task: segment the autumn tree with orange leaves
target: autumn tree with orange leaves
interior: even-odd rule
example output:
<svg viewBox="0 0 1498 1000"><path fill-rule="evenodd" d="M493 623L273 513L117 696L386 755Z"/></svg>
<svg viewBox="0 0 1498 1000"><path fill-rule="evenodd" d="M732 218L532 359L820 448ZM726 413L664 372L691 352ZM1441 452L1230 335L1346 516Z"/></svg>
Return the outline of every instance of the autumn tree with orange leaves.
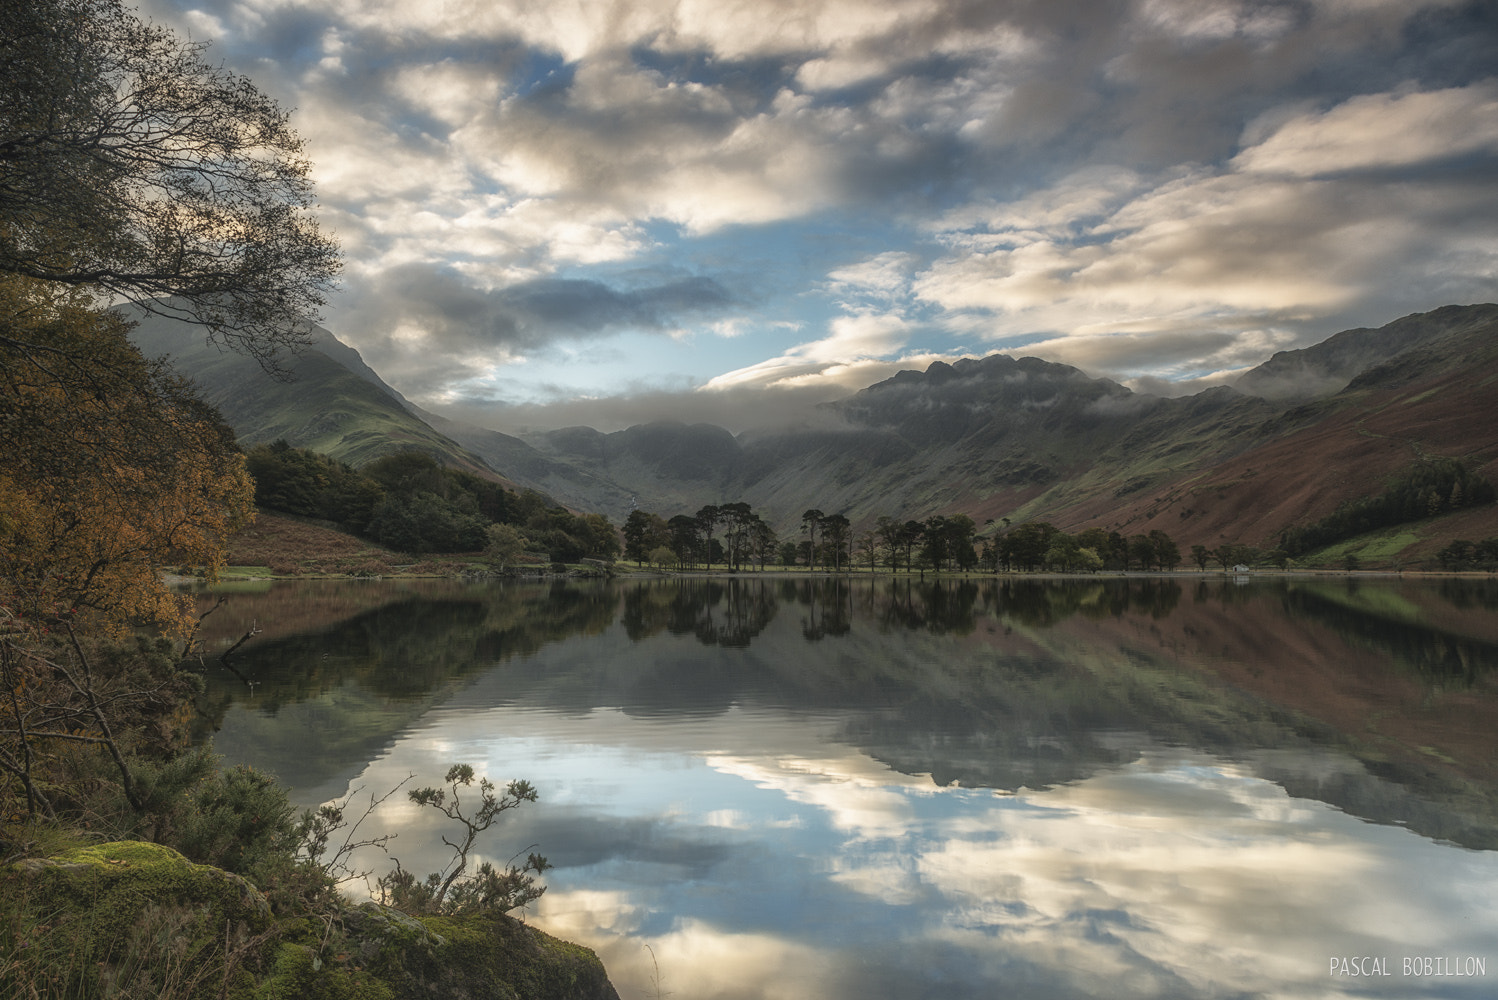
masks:
<svg viewBox="0 0 1498 1000"><path fill-rule="evenodd" d="M128 339L129 324L107 307L121 302L198 324L208 338L257 358L269 372L283 374L278 354L302 342L340 268L337 244L317 229L308 162L286 112L247 80L204 58L205 46L143 21L120 0L5 0L0 6L0 827L17 815L56 816L100 774L86 765L104 763L137 813L146 803L131 777L129 754L171 736L163 720L181 719L188 681L156 636L181 641L191 633L190 604L162 581L165 568L186 565L212 576L222 561L224 540L252 517L253 487L230 429L164 361L144 358Z"/></svg>
<svg viewBox="0 0 1498 1000"><path fill-rule="evenodd" d="M191 628L190 601L166 588L162 568L186 563L212 576L222 562L223 540L252 517L253 486L229 428L163 362L146 360L127 338L128 326L114 314L93 308L81 292L46 282L0 275L0 511L0 773L11 776L29 815L55 812L56 769L90 747L107 755L131 804L140 805L126 756L149 728L174 712L189 686L161 656L121 657L99 640L122 640L133 626L150 628L183 639Z"/></svg>
<svg viewBox="0 0 1498 1000"><path fill-rule="evenodd" d="M0 419L0 583L10 608L24 621L37 624L57 615L88 612L117 632L131 624L151 625L181 636L189 626L187 601L164 586L159 570L168 565L192 565L212 575L221 564L223 540L252 517L253 486L229 427L164 362L146 360L127 338L127 325L114 314L91 308L78 292L41 281L3 276L0 287Z"/></svg>

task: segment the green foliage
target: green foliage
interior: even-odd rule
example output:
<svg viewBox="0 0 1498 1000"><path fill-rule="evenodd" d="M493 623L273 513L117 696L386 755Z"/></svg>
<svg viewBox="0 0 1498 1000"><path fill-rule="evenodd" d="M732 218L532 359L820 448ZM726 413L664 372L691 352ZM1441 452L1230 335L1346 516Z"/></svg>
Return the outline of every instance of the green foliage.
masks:
<svg viewBox="0 0 1498 1000"><path fill-rule="evenodd" d="M485 530L490 524L510 521L521 506L514 495L497 484L466 472L444 468L430 455L413 449L388 455L359 470L322 455L281 442L250 448L246 464L256 483L256 503L263 507L298 515L328 519L350 531L402 552L471 552L485 547Z"/></svg>
<svg viewBox="0 0 1498 1000"><path fill-rule="evenodd" d="M962 569L971 568L977 561L972 542L975 529L974 522L964 514L948 516L932 516L921 527L922 548L920 553L937 572L943 571L950 562Z"/></svg>
<svg viewBox="0 0 1498 1000"><path fill-rule="evenodd" d="M1492 485L1457 460L1442 458L1418 463L1398 475L1381 494L1343 503L1329 516L1308 526L1291 526L1281 536L1281 547L1291 556L1297 556L1342 540L1382 528L1411 522L1451 511L1494 503L1495 491Z"/></svg>
<svg viewBox="0 0 1498 1000"><path fill-rule="evenodd" d="M32 0L6 3L0 24L0 230L0 271L87 289L103 301L125 299L157 312L203 324L213 338L273 366L277 349L301 343L340 267L337 244L321 233L311 211L315 198L301 139L289 126L289 114L248 81L203 58L204 45L180 38L168 28L144 22L117 0Z"/></svg>
<svg viewBox="0 0 1498 1000"><path fill-rule="evenodd" d="M465 512L452 503L433 493L421 492L407 500L388 493L375 510L365 531L368 536L381 544L398 551L414 553L423 552L445 553L479 551L487 544L487 523L479 514Z"/></svg>
<svg viewBox="0 0 1498 1000"><path fill-rule="evenodd" d="M216 770L187 793L185 807L173 840L185 857L260 881L276 858L289 854L295 845L295 813L284 791L272 776L245 766L238 766L226 771Z"/></svg>
<svg viewBox="0 0 1498 1000"><path fill-rule="evenodd" d="M63 853L54 860L25 862L0 872L0 994L21 998L130 997L192 1000L244 995L251 981L248 971L271 923L263 900L244 881L217 870L194 865L169 848L133 842L100 844Z"/></svg>
<svg viewBox="0 0 1498 1000"><path fill-rule="evenodd" d="M288 942L278 948L270 973L256 988L253 1000L395 1000L397 994L391 985L363 970L324 962L316 949L305 945Z"/></svg>
<svg viewBox="0 0 1498 1000"><path fill-rule="evenodd" d="M256 445L246 452L246 466L255 481L255 502L261 508L334 521L351 532L362 532L386 492L376 480L357 471L347 464L306 449L292 448L282 439L268 445Z"/></svg>
<svg viewBox="0 0 1498 1000"><path fill-rule="evenodd" d="M1442 568L1450 570L1486 570L1491 572L1498 568L1498 537L1492 537L1475 543L1468 540L1455 540L1436 554Z"/></svg>
<svg viewBox="0 0 1498 1000"><path fill-rule="evenodd" d="M530 547L546 551L552 563L568 563L590 558L612 561L619 551L618 533L605 516L594 514L579 516L559 507L535 510L525 522L525 533L530 541Z"/></svg>
<svg viewBox="0 0 1498 1000"><path fill-rule="evenodd" d="M618 533L602 514L576 515L560 507L548 507L546 499L532 492L517 494L470 472L443 467L432 455L414 449L387 455L358 470L319 454L279 442L251 447L246 463L256 482L256 503L268 509L334 521L344 529L401 552L420 553L475 552L489 547L491 525L512 525L519 534L522 550L545 550L554 562L575 562L586 557L611 561L619 552ZM500 561L507 565L514 557L510 555Z"/></svg>
<svg viewBox="0 0 1498 1000"><path fill-rule="evenodd" d="M1150 553L1152 564L1162 571L1172 570L1181 562L1181 557L1179 549L1175 542L1164 532L1157 529L1149 532Z"/></svg>
<svg viewBox="0 0 1498 1000"><path fill-rule="evenodd" d="M144 808L133 772L135 758L156 759L171 754L185 735L184 701L201 689L200 677L177 669L170 641L136 638L119 644L77 633L71 620L56 621L31 635L21 630L7 608L0 604L0 689L9 693L0 705L0 819L78 819L100 808L100 800L117 795L136 813Z"/></svg>
<svg viewBox="0 0 1498 1000"><path fill-rule="evenodd" d="M1028 522L1014 528L1001 539L999 547L999 559L1004 566L1026 570L1035 570L1044 566L1046 556L1060 530L1046 522Z"/></svg>
<svg viewBox="0 0 1498 1000"><path fill-rule="evenodd" d="M383 901L408 913L456 916L484 913L502 914L532 902L543 894L546 886L537 884L535 877L551 867L545 858L532 852L518 868L512 861L501 871L487 861L480 864L472 875L467 874L469 856L479 836L496 823L502 813L537 800L537 791L525 780L510 781L502 794L487 777L479 778L477 804L465 807L463 797L473 785L475 772L469 764L452 765L445 777L448 788L419 788L408 792L410 800L419 806L432 807L460 824L464 832L459 843L443 838L455 854L445 869L420 880L399 866L376 882Z"/></svg>
<svg viewBox="0 0 1498 1000"><path fill-rule="evenodd" d="M640 510L632 510L626 519L622 531L624 542L624 558L635 560L640 565L649 560L653 561L651 554L654 550L668 544L670 537L666 521L657 515Z"/></svg>
<svg viewBox="0 0 1498 1000"><path fill-rule="evenodd" d="M516 560L523 551L526 543L524 535L513 526L500 524L490 524L486 530L485 558L495 567L501 571Z"/></svg>

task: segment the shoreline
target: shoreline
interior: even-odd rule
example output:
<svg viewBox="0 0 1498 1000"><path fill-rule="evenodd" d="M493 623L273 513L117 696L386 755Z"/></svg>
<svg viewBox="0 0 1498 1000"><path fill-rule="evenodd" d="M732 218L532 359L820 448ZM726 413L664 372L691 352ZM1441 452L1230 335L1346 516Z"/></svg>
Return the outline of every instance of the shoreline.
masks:
<svg viewBox="0 0 1498 1000"><path fill-rule="evenodd" d="M961 572L902 572L879 570L824 571L781 568L761 570L719 570L697 569L674 571L628 568L608 574L564 574L548 572L492 574L488 573L436 572L365 574L314 573L284 574L257 571L261 567L226 567L212 583L202 576L163 572L160 577L169 587L306 580L371 581L434 579L458 579L510 581L574 579L615 580L644 579L718 579L917 580L1033 580L1220 579L1246 580L1258 578L1408 579L1498 579L1498 571L1474 570L1360 569L1354 570L1306 568L1282 569L1254 569L1240 572L1220 570L1142 570L1082 572L1039 571Z"/></svg>

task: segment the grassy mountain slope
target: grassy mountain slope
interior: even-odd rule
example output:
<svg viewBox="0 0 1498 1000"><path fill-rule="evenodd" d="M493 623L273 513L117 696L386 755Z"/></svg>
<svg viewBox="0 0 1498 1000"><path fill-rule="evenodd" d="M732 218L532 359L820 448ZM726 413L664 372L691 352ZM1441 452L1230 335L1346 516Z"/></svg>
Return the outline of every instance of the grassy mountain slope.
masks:
<svg viewBox="0 0 1498 1000"><path fill-rule="evenodd" d="M408 403L409 410L433 428L484 459L507 482L538 491L567 507L588 512L605 512L617 522L627 515L631 501L630 491L593 470L555 459L515 436L449 420Z"/></svg>
<svg viewBox="0 0 1498 1000"><path fill-rule="evenodd" d="M1460 322L1448 333L1364 370L1345 389L1326 399L1284 411L1257 429L1258 444L1199 473L1174 477L1130 502L1114 506L1095 499L1072 508L1073 518L1134 533L1155 528L1208 545L1225 540L1271 545L1285 527L1324 518L1343 502L1379 493L1389 478L1415 461L1436 457L1459 458L1491 481L1498 481L1498 309L1483 306L1488 320L1475 325ZM1453 537L1480 538L1498 535L1498 507L1451 514L1412 528L1404 561L1428 558Z"/></svg>
<svg viewBox="0 0 1498 1000"><path fill-rule="evenodd" d="M1367 368L1387 362L1408 350L1455 335L1489 326L1498 318L1498 305L1487 304L1475 306L1448 306L1426 313L1409 315L1375 330L1359 329L1341 332L1309 348L1277 353L1268 361L1240 377L1235 386L1242 392L1278 401L1301 402L1337 393Z"/></svg>
<svg viewBox="0 0 1498 1000"><path fill-rule="evenodd" d="M860 529L881 515L920 519L938 513L965 512L977 521L1045 519L1071 531L1095 525L1129 534L1163 529L1183 546L1231 541L1272 548L1283 530L1328 516L1343 501L1379 494L1390 476L1423 459L1452 456L1498 482L1498 304L1444 308L1400 319L1379 329L1346 331L1310 348L1276 355L1237 383L1175 400L1143 395L1065 365L998 355L904 372L824 408L821 429L733 435L719 426L662 421L607 434L581 426L521 438L445 420L411 405L325 330L295 363L296 383L276 383L246 359L205 346L194 327L148 318L134 334L148 354L172 353L247 443L284 439L359 464L400 447L419 447L460 468L493 468L515 485L539 490L576 509L602 512L618 523L635 507L669 516L713 503L747 501L780 531L794 536L806 508L845 513ZM1445 515L1376 540L1381 559L1427 560L1451 539L1498 536L1498 508Z"/></svg>
<svg viewBox="0 0 1498 1000"><path fill-rule="evenodd" d="M577 427L535 439L551 466L569 466L580 489L586 474L615 488L577 497L619 518L628 508L611 508L626 493L642 508L669 515L728 500L748 501L783 531L792 530L806 508L844 512L859 526L882 514L909 518L958 511L976 518L1048 519L1069 530L1096 525L1130 534L1160 528L1185 545L1236 542L1272 547L1285 528L1323 518L1346 500L1380 493L1388 477L1424 457L1455 457L1498 481L1498 305L1450 307L1403 318L1377 330L1348 331L1310 349L1279 354L1238 383L1177 400L1141 395L1063 365L999 355L900 374L827 408L836 429L731 437L719 429L661 422L607 435ZM1452 538L1498 535L1498 522L1480 511L1446 515L1412 533L1401 558L1426 558ZM1297 396L1311 382L1337 390L1304 403Z"/></svg>
<svg viewBox="0 0 1498 1000"><path fill-rule="evenodd" d="M244 445L283 440L359 466L392 452L412 447L429 453L447 465L492 476L485 461L409 413L399 395L365 366L356 353L320 327L314 329L314 345L290 360L293 381L279 381L265 374L253 360L207 343L200 327L160 317L144 316L130 337L149 356L169 355L177 369L194 380L208 401L218 408Z"/></svg>

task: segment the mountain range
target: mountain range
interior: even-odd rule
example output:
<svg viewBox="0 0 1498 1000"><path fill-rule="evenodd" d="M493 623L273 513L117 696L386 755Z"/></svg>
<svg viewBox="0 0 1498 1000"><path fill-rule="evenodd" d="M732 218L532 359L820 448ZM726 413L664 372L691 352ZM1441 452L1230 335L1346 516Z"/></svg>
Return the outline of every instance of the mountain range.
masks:
<svg viewBox="0 0 1498 1000"><path fill-rule="evenodd" d="M1342 502L1378 493L1390 476L1424 459L1454 457L1493 481L1498 475L1498 305L1448 306L1376 328L1345 331L1309 348L1278 353L1228 386L1174 399L1141 393L1062 364L998 354L898 374L821 408L815 426L734 434L716 425L659 421L608 433L578 426L519 437L446 420L407 401L329 332L315 327L311 346L292 361L295 382L276 382L249 359L205 345L201 331L170 320L146 316L132 335L147 355L170 354L179 370L193 378L246 444L283 439L359 465L396 449L419 447L449 464L489 474L517 488L533 488L576 510L602 512L618 523L635 507L668 516L710 504L745 500L781 531L793 530L807 508L844 513L859 528L884 515L905 519L960 512L985 521L1046 519L1071 532L1093 525L1130 534L1161 528L1184 545L1232 542L1270 547L1285 528L1327 516ZM1428 557L1449 539L1498 536L1498 514L1491 505L1425 521L1391 557L1407 563Z"/></svg>

